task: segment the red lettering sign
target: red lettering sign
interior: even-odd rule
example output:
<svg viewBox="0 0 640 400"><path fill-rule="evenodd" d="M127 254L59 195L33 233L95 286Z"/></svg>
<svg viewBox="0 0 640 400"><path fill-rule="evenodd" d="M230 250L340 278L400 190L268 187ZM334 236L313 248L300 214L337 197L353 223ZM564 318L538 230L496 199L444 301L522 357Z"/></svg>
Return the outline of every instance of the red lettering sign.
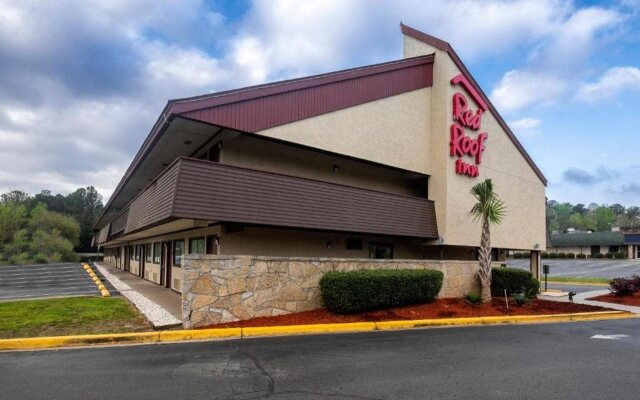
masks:
<svg viewBox="0 0 640 400"><path fill-rule="evenodd" d="M485 142L489 135L485 132L480 133L475 137L467 136L465 128L475 131L480 130L482 120L482 116L487 109L486 104L463 74L459 74L450 80L452 85L460 84L471 97L479 108L475 111L470 108L468 100L462 92L456 92L453 96L453 109L452 116L453 122L450 128L450 156L458 158L455 163L455 173L475 177L479 176L479 166L482 160L482 154L485 148ZM467 163L461 159L465 156L473 157L474 164Z"/></svg>

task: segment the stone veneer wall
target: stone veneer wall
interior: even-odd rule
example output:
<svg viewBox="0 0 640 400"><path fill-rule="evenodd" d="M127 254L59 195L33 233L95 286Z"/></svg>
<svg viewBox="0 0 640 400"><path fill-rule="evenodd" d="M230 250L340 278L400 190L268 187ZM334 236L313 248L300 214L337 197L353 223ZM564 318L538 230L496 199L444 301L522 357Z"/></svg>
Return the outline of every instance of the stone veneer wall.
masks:
<svg viewBox="0 0 640 400"><path fill-rule="evenodd" d="M186 255L184 259L182 305L184 328L190 328L265 316L272 316L320 308L323 304L318 282L325 272L370 269L434 269L444 272L444 282L439 297L461 297L470 292L479 290L477 274L478 261L402 260L346 259L246 256Z"/></svg>

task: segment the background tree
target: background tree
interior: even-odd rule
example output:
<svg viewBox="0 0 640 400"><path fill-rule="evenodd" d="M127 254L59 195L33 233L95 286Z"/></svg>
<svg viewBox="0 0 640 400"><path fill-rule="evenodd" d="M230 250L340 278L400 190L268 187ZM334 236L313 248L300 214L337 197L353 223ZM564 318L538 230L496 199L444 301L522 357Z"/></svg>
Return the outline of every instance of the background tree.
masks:
<svg viewBox="0 0 640 400"><path fill-rule="evenodd" d="M480 266L479 273L481 285L481 297L483 302L487 302L491 301L491 259L490 224L499 224L502 220L505 214L506 210L505 204L493 190L493 185L491 179L488 179L473 186L470 192L478 202L470 209L470 214L476 222L479 221L482 223L482 229L479 253L479 262Z"/></svg>

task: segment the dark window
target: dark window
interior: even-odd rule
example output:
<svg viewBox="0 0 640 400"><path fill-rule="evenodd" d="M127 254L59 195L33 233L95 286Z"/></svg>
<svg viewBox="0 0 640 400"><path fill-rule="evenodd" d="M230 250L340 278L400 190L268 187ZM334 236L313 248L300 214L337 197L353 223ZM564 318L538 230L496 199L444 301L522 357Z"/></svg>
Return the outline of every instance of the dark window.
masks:
<svg viewBox="0 0 640 400"><path fill-rule="evenodd" d="M621 251L620 250L620 246L618 245L611 245L613 246L609 246L609 252L613 253Z"/></svg>
<svg viewBox="0 0 640 400"><path fill-rule="evenodd" d="M135 251L134 246L130 246L128 247L129 251L130 260L134 260L135 258Z"/></svg>
<svg viewBox="0 0 640 400"><path fill-rule="evenodd" d="M590 251L591 249L591 255L592 255L600 253L600 246L598 245L592 245Z"/></svg>
<svg viewBox="0 0 640 400"><path fill-rule="evenodd" d="M159 243L154 243L153 246L153 263L160 264L161 260L161 244Z"/></svg>
<svg viewBox="0 0 640 400"><path fill-rule="evenodd" d="M185 248L185 244L184 240L173 241L173 266L178 267L182 266L181 265L182 257L184 253Z"/></svg>
<svg viewBox="0 0 640 400"><path fill-rule="evenodd" d="M140 246L135 245L134 248L135 260L138 261L140 260Z"/></svg>
<svg viewBox="0 0 640 400"><path fill-rule="evenodd" d="M369 258L374 259L393 259L393 245L388 243L375 243L371 242L373 243L369 243Z"/></svg>
<svg viewBox="0 0 640 400"><path fill-rule="evenodd" d="M152 262L152 244L150 243L145 245L145 262Z"/></svg>
<svg viewBox="0 0 640 400"><path fill-rule="evenodd" d="M363 246L363 242L362 239L354 238L348 238L346 242L346 246L347 250L362 250Z"/></svg>
<svg viewBox="0 0 640 400"><path fill-rule="evenodd" d="M208 151L208 159L209 161L220 162L221 156L222 146L222 142L220 142L216 144Z"/></svg>
<svg viewBox="0 0 640 400"><path fill-rule="evenodd" d="M218 255L218 250L219 240L217 236L207 236L206 241L206 254Z"/></svg>
<svg viewBox="0 0 640 400"><path fill-rule="evenodd" d="M189 240L189 254L205 254L205 240L204 236L199 238L193 238Z"/></svg>

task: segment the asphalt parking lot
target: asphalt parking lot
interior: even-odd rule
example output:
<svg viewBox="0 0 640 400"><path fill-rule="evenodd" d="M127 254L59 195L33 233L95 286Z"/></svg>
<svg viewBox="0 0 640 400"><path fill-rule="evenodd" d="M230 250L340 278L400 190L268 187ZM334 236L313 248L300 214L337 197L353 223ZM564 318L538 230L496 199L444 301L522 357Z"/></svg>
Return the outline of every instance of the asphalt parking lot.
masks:
<svg viewBox="0 0 640 400"><path fill-rule="evenodd" d="M95 284L79 263L60 263L56 264L31 265L27 266L0 266L0 301L70 296L101 296L100 292ZM114 294L115 290L100 276L108 291Z"/></svg>
<svg viewBox="0 0 640 400"><path fill-rule="evenodd" d="M620 260L598 259L588 260L578 259L570 260L548 259L543 259L541 263L550 265L550 271L549 276L593 277L611 278L625 276L631 276L635 274L640 274L640 260ZM529 259L510 259L506 262L509 267L521 268L529 270Z"/></svg>

